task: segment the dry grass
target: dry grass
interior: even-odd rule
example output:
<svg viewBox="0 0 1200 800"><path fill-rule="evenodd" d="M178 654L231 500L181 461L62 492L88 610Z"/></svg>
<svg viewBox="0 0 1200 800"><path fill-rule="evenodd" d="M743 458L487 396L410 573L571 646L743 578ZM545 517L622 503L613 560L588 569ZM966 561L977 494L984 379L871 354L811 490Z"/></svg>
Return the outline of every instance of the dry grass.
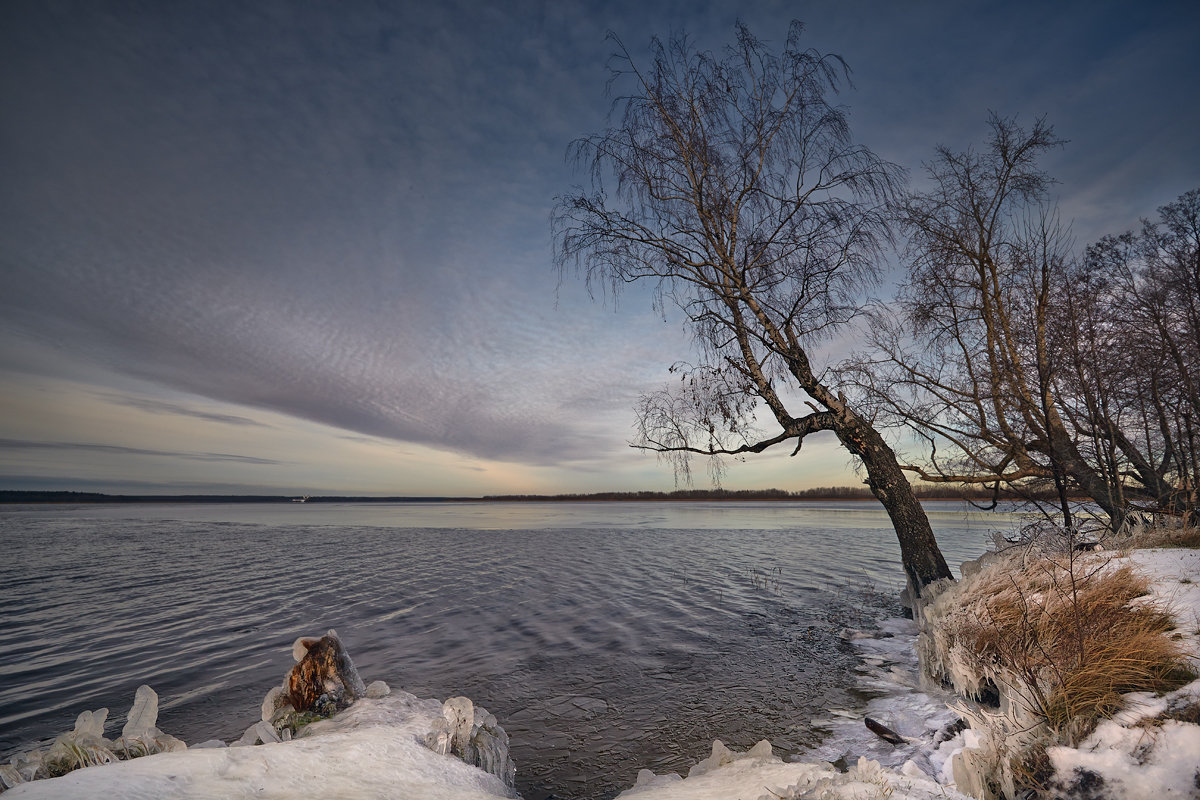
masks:
<svg viewBox="0 0 1200 800"><path fill-rule="evenodd" d="M1165 609L1152 603L1130 601L1147 593L1148 581L1129 568L1106 568L1096 559L1037 560L1018 575L997 575L980 589L985 599L971 624L962 625L955 635L982 663L996 665L1017 679L1012 691L1063 740L1073 745L1087 735L1099 721L1120 709L1120 694L1133 691L1163 692L1177 688L1194 678L1181 645L1169 635L1174 623Z"/></svg>
<svg viewBox="0 0 1200 800"><path fill-rule="evenodd" d="M1186 526L1156 525L1146 528L1137 530L1128 540L1121 542L1121 547L1136 548L1147 548L1158 547L1200 549L1200 526Z"/></svg>

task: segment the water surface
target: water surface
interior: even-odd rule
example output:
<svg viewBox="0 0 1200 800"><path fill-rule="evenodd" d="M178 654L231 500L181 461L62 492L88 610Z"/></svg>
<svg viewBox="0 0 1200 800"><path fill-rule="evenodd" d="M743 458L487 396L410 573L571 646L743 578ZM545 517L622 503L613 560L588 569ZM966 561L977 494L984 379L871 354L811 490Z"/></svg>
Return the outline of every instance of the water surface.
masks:
<svg viewBox="0 0 1200 800"><path fill-rule="evenodd" d="M897 543L884 512L872 503L470 502L466 503L26 506L0 508L1 585L0 758L71 727L79 710L110 707L109 735L116 735L138 684L149 683L161 696L159 727L188 741L237 738L257 718L260 699L287 671L294 638L336 628L363 676L426 697L468 696L494 713L512 736L520 790L527 799L610 797L631 785L639 768L686 771L717 737L738 748L769 737L782 756L815 741L808 721L823 709L857 702L847 691L855 658L838 631L896 612L893 597L902 584ZM957 503L928 505L942 549L951 565L979 555L995 528L1009 529L1014 517L965 511Z"/></svg>

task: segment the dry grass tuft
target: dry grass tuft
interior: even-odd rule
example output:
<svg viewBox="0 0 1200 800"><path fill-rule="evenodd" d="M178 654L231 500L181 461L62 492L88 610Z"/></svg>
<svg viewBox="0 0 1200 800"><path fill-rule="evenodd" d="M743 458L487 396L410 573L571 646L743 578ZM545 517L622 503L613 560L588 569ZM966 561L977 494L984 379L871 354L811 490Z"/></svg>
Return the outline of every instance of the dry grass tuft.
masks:
<svg viewBox="0 0 1200 800"><path fill-rule="evenodd" d="M993 576L980 590L985 598L972 623L962 625L955 635L981 662L992 664L1015 676L1018 685L1010 687L1031 711L1044 720L1065 741L1074 744L1091 732L1099 721L1120 709L1120 694L1135 691L1167 692L1194 679L1181 644L1168 636L1174 622L1165 609L1150 602L1130 603L1147 593L1148 581L1128 567L1112 569L1095 560L1069 558L1040 560L1026 566L1022 574Z"/></svg>
<svg viewBox="0 0 1200 800"><path fill-rule="evenodd" d="M1137 530L1127 542L1122 541L1120 546L1134 548L1152 548L1156 547L1200 549L1200 526L1184 526L1156 525L1143 529Z"/></svg>

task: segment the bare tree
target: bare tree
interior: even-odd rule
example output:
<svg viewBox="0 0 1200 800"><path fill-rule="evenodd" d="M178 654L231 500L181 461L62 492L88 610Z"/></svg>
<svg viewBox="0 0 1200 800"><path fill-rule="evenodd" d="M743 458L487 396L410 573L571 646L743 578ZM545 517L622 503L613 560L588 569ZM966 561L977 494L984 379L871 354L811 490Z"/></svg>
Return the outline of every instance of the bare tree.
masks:
<svg viewBox="0 0 1200 800"><path fill-rule="evenodd" d="M939 148L928 170L933 188L910 194L904 204L907 277L896 308L877 312L870 327L874 350L844 373L881 421L908 428L928 445L917 459L903 467L927 481L1016 487L1054 485L1066 530L1075 530L1068 496L1081 491L1108 514L1112 528L1120 528L1134 499L1162 508L1177 494L1172 482L1191 473L1178 468L1182 429L1168 407L1181 408L1186 428L1195 347L1188 348L1187 308L1188 255L1186 213L1177 213L1165 231L1148 223L1142 237L1106 238L1081 263L1072 259L1070 241L1047 197L1051 180L1037 164L1040 154L1063 143L1042 119L1026 131L1013 120L991 117L991 138L983 151Z"/></svg>
<svg viewBox="0 0 1200 800"><path fill-rule="evenodd" d="M1113 345L1091 362L1093 369L1104 369L1113 377L1111 390L1125 414L1119 425L1114 425L1109 437L1128 463L1128 476L1161 508L1178 513L1195 513L1200 504L1197 478L1200 471L1200 438L1197 423L1200 418L1200 190L1193 190L1159 209L1159 222L1143 221L1140 232L1104 237L1087 249L1083 273L1076 280L1097 286L1095 306Z"/></svg>
<svg viewBox="0 0 1200 800"><path fill-rule="evenodd" d="M905 254L908 276L898 298L898 313L878 312L870 329L875 351L848 373L883 419L911 429L928 444L924 461L904 467L930 482L1014 484L1031 480L1054 481L1065 523L1070 527L1071 513L1066 500L1068 478L1110 507L1104 483L1081 455L1057 401L1050 337L1056 289L1068 256L1068 242L1045 198L1050 179L1037 166L1039 154L1062 143L1041 119L1027 132L1013 121L991 117L992 135L986 150L957 152L941 146L927 169L933 188L908 195L902 212L909 239Z"/></svg>
<svg viewBox="0 0 1200 800"><path fill-rule="evenodd" d="M697 361L673 366L681 381L639 402L637 446L663 453L686 475L690 456L741 456L793 441L796 454L807 435L830 430L864 466L869 487L889 513L899 539L904 569L915 596L930 582L951 576L923 511L890 446L809 357L812 344L832 335L862 312L862 286L875 278L881 245L889 239L889 209L902 172L852 140L844 111L829 102L849 73L841 58L801 47L802 24L792 22L783 52L777 55L739 24L735 43L720 56L696 50L685 37L652 41L650 64L639 67L618 40L612 84L629 90L615 99L612 128L572 143L574 158L591 169L591 187L559 197L553 222L559 267L575 264L587 277L615 288L630 282L651 282L660 301L680 308L697 342ZM758 433L755 422L769 417L774 433Z"/></svg>

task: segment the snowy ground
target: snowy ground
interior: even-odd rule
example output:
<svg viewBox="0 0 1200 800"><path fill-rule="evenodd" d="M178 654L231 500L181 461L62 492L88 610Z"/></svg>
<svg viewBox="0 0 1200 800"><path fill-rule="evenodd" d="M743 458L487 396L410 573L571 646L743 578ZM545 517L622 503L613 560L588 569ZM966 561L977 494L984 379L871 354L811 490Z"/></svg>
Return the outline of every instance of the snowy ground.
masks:
<svg viewBox="0 0 1200 800"><path fill-rule="evenodd" d="M1148 693L1125 694L1126 708L1114 718L1103 722L1078 748L1055 747L1048 750L1060 787L1092 786L1091 796L1098 799L1161 800L1168 798L1200 798L1200 725L1171 718L1172 714L1187 717L1186 709L1200 705L1200 680L1195 681L1160 698ZM1158 548L1134 551L1128 556L1114 559L1113 564L1130 563L1153 578L1149 595L1144 601L1165 603L1176 619L1175 634L1191 654L1194 671L1200 671L1200 550Z"/></svg>
<svg viewBox="0 0 1200 800"><path fill-rule="evenodd" d="M442 717L442 704L397 691L385 699L363 699L333 719L311 725L311 735L288 742L246 747L195 748L81 770L60 778L23 784L8 792L6 798L278 798L320 797L478 800L514 796L501 780L450 756L438 755L420 742ZM954 696L921 685L916 658L916 625L893 619L871 634L849 633L864 656L859 688L871 697L864 712L834 708L810 724L828 733L822 745L788 763L772 755L766 741L746 753L733 753L720 744L685 777L641 772L635 785L619 796L636 800L838 800L964 798L953 788L952 756L977 742L976 732L958 730L956 715L947 709ZM1127 709L1114 720L1103 723L1079 748L1051 748L1049 755L1064 786L1083 775L1095 798L1183 798L1200 796L1200 725L1161 717L1200 701L1200 680L1164 698L1129 694ZM1153 597L1171 603L1182 640L1200 659L1200 550L1143 550L1126 557L1154 578ZM863 717L868 716L904 737L904 743L890 745L866 729Z"/></svg>
<svg viewBox="0 0 1200 800"><path fill-rule="evenodd" d="M485 800L515 796L498 778L452 757L435 754L419 741L442 717L442 704L435 700L422 700L403 692L380 699L363 699L332 719L312 724L312 735L286 742L240 747L194 748L79 770L58 778L21 784L3 795L5 800L110 798L128 800L210 800L326 798L362 799Z"/></svg>

